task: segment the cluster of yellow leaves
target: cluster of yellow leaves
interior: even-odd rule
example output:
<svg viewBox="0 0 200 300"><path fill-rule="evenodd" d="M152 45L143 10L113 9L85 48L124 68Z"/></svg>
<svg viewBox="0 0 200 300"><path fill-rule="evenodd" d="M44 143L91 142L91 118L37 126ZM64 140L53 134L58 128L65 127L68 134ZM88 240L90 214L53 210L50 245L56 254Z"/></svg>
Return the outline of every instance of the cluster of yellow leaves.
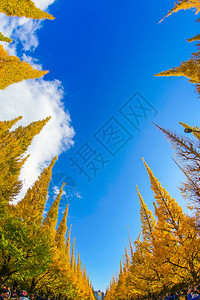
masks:
<svg viewBox="0 0 200 300"><path fill-rule="evenodd" d="M171 9L168 13L160 22L162 22L164 18L165 18L171 15L172 14L177 12L181 10L185 10L194 8L196 10L196 14L198 14L200 10L200 1L198 0L178 0L175 4L173 8L174 9Z"/></svg>
<svg viewBox="0 0 200 300"><path fill-rule="evenodd" d="M21 187L21 182L19 179L20 170L22 166L25 161L25 157L23 155L27 149L35 135L38 134L49 119L37 122L32 123L26 127L21 126L17 128L13 131L10 131L11 128L21 117L15 119L10 121L0 122L0 167L1 171L0 180L0 210L1 214L5 212L4 208L8 208L8 203L18 194Z"/></svg>
<svg viewBox="0 0 200 300"><path fill-rule="evenodd" d="M41 77L49 72L47 71L41 71L34 69L31 65L24 61L20 61L19 57L14 56L10 56L6 50L5 51L2 45L0 45L0 89L4 89L11 84L22 81L22 80L27 79L32 79Z"/></svg>
<svg viewBox="0 0 200 300"><path fill-rule="evenodd" d="M0 0L0 12L3 13L4 13L8 16L14 16L30 18L35 19L49 19L53 20L54 18L53 16L37 8L34 3L30 0L17 0L19 1L11 0Z"/></svg>
<svg viewBox="0 0 200 300"><path fill-rule="evenodd" d="M191 38L187 39L188 42L199 41L200 39L200 34L197 35Z"/></svg>
<svg viewBox="0 0 200 300"><path fill-rule="evenodd" d="M192 54L192 56L188 61L184 62L183 61L179 67L175 67L169 70L161 72L160 73L155 75L156 76L184 76L188 78L189 80L189 82L194 83L196 86L197 92L200 93L200 50L197 52ZM199 35L188 40L189 42L197 40L199 40Z"/></svg>
<svg viewBox="0 0 200 300"><path fill-rule="evenodd" d="M160 73L155 75L156 76L184 76L188 78L191 83L199 84L200 82L200 75L199 70L200 72L199 61L199 54L195 54L194 57L185 62L182 63L179 67L175 67L169 70L161 72Z"/></svg>
<svg viewBox="0 0 200 300"><path fill-rule="evenodd" d="M2 41L10 43L12 42L12 39L9 38L4 36L0 31L0 41Z"/></svg>

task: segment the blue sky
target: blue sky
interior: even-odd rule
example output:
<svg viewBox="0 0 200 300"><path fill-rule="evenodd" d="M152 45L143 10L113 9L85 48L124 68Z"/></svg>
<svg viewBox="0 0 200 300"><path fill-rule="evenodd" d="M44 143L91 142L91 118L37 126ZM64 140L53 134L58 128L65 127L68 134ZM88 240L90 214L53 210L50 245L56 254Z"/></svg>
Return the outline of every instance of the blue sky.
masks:
<svg viewBox="0 0 200 300"><path fill-rule="evenodd" d="M137 183L148 206L152 208L153 197L147 175L141 157L145 159L161 182L173 196L180 196L177 188L183 177L171 159L173 154L168 143L159 131L150 122L184 133L179 120L194 125L199 124L198 113L200 105L192 85L184 78L175 78L153 77L158 72L179 65L181 61L186 60L195 49L194 45L188 43L186 39L198 33L198 26L194 12L181 12L166 19L160 24L156 24L173 5L173 1L143 1L142 3L134 1L64 1L58 0L51 7L50 11L57 19L53 22L45 22L43 29L39 33L40 44L34 55L41 60L45 68L50 69L49 79L55 78L61 80L65 90L64 102L71 115L72 123L76 133L74 147L62 154L55 166L54 172L61 172L69 174L75 181L81 197L70 204L69 221L72 225L72 236L76 238L77 251L80 251L83 264L86 264L89 275L95 289L105 289L113 273L117 272L120 260L124 253L124 245L128 243L127 225L129 226L132 240L136 239L140 229L139 203L135 187ZM134 137L118 153L115 157L106 153L105 149L95 140L94 135L111 117L115 117ZM70 167L69 157L73 157L83 144L87 142L100 153L106 154L109 161L88 184L85 176L79 176L77 167ZM118 112L119 108L138 90L145 98L158 112L155 117L150 113L148 120L140 119L140 133Z"/></svg>
<svg viewBox="0 0 200 300"><path fill-rule="evenodd" d="M178 65L189 58L191 53L195 51L195 46L185 40L199 33L194 12L189 11L176 13L158 25L159 21L173 5L173 1L166 0L138 1L129 0L125 1L119 0L102 1L57 0L48 9L55 17L55 21L44 21L42 29L38 31L39 44L34 53L27 50L27 54L38 58L44 69L49 69L50 73L44 77L48 80L56 79L62 82L65 93L63 100L65 111L69 111L72 125L76 133L73 147L61 154L54 168L54 174L61 173L73 178L80 195L70 204L68 224L72 224L72 238L76 237L76 247L81 256L82 263L86 266L95 290L100 289L105 290L112 275L118 271L119 263L123 256L125 243L128 244L128 225L133 242L138 237L140 227L139 203L136 190L137 183L147 205L153 209L153 196L147 174L141 159L143 157L163 185L174 196L180 198L178 187L183 177L171 159L173 153L167 141L151 122L153 122L183 134L183 128L179 125L179 121L194 125L199 125L199 101L192 85L184 78L174 78L154 77L154 74ZM118 111L136 92L143 96L147 107L153 109L147 113L147 119L140 118L139 131ZM93 158L98 155L100 169L95 175L90 171L91 180L88 184L86 176L79 174L79 170L71 165L70 158L80 158L77 153L86 142L95 152ZM96 138L108 124L119 126L123 134L124 144L118 140L118 145L113 143L110 152ZM133 103L138 106L137 97L132 97ZM107 161L104 166L101 161L102 157ZM180 199L179 203L184 204ZM89 164L89 159L85 164Z"/></svg>

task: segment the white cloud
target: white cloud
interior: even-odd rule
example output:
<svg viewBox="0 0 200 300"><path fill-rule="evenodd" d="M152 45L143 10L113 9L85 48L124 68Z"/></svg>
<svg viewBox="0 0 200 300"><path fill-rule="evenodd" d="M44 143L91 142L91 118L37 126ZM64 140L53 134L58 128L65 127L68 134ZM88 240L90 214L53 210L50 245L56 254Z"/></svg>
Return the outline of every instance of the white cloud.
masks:
<svg viewBox="0 0 200 300"><path fill-rule="evenodd" d="M22 46L22 50L25 51L34 51L37 47L39 43L37 35L37 31L41 28L44 21L28 19L24 17L23 18L13 17L10 18L3 14L0 14L0 32L1 32L6 36L12 38L13 42L10 44L4 42L4 47L8 50L10 54L15 55L17 55L17 46L20 42L20 46Z"/></svg>
<svg viewBox="0 0 200 300"><path fill-rule="evenodd" d="M70 116L63 104L62 100L64 93L61 82L57 80L51 81L40 80L29 80L9 86L6 90L0 91L0 120L8 120L21 115L24 118L18 124L28 125L31 121L37 121L46 118L48 115L52 117L39 135L35 137L28 151L30 156L25 164L21 173L21 177L24 183L23 190L18 199L23 196L28 187L32 185L37 178L43 168L46 167L53 157L60 154L67 149L73 144L72 139L74 135L74 131L70 124ZM37 31L41 28L44 21L33 20L24 18L12 17L10 18L0 13L0 32L14 40L12 44L3 43L5 47L11 55L17 55L17 47L20 46L22 52L35 50L39 43L37 35ZM34 0L36 6L42 9L48 9L49 5L56 1L53 0ZM35 59L23 52L22 58L38 69L42 68Z"/></svg>
<svg viewBox="0 0 200 300"><path fill-rule="evenodd" d="M46 10L51 4L55 2L55 0L31 0L35 3L36 7L37 7L43 10Z"/></svg>
<svg viewBox="0 0 200 300"><path fill-rule="evenodd" d="M47 166L50 160L55 156L66 150L73 144L72 139L74 135L74 131L72 127L70 127L70 118L69 113L65 111L62 103L63 91L60 81L50 81L38 80L30 80L12 85L5 90L0 92L0 101L1 105L0 114L0 120L6 120L14 118L22 114L23 118L17 125L28 125L30 122L40 120L49 116L53 117L45 126L39 135L35 137L28 151L31 154L24 166L21 175L24 182L24 192L37 178L43 168Z"/></svg>
<svg viewBox="0 0 200 300"><path fill-rule="evenodd" d="M24 18L20 18L22 19L18 19L17 25L18 25L11 36L15 42L15 38L16 39L22 43L23 49L25 51L34 51L37 47L39 43L38 38L36 34L37 32L42 26L43 21L35 20L31 20Z"/></svg>

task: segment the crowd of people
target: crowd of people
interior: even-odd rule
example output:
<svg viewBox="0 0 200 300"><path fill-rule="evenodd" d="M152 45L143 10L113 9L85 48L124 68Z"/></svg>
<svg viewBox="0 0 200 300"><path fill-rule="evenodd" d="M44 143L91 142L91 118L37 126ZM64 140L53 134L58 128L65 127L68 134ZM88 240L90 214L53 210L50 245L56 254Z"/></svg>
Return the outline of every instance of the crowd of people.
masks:
<svg viewBox="0 0 200 300"><path fill-rule="evenodd" d="M50 300L48 299L38 295L30 295L24 290L14 289L12 290L8 287L1 287L0 290L0 300ZM197 288L192 286L185 290L174 293L166 293L165 298L159 297L159 300L196 300L200 300L200 284Z"/></svg>
<svg viewBox="0 0 200 300"><path fill-rule="evenodd" d="M164 299L167 300L178 300L182 299L189 300L195 300L199 299L200 300L200 285L196 287L194 287L192 286L187 289L189 290L185 290L181 292L177 292L173 294L171 293L167 293Z"/></svg>
<svg viewBox="0 0 200 300"><path fill-rule="evenodd" d="M12 290L8 287L1 287L0 290L0 300L47 300L47 299L41 296L37 295L30 295L24 290L14 289Z"/></svg>

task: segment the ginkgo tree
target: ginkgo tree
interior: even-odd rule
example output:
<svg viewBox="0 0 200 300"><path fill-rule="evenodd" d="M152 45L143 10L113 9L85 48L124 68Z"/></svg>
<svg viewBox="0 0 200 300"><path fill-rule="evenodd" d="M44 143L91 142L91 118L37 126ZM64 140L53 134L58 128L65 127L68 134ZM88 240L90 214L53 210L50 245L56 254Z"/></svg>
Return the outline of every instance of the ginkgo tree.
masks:
<svg viewBox="0 0 200 300"><path fill-rule="evenodd" d="M191 284L198 285L200 280L200 233L197 224L197 217L195 213L191 216L184 213L181 207L175 199L164 189L147 164L144 162L151 183L151 187L154 193L155 202L154 203L155 215L148 209L138 189L139 200L141 207L140 211L141 223L141 231L133 247L130 241L130 263L124 264L126 272L122 272L123 268L120 266L120 273L115 284L111 283L110 289L107 292L105 300L118 299L138 299L138 297L149 298L156 297L176 288L185 287ZM122 291L125 296L125 298L122 297Z"/></svg>
<svg viewBox="0 0 200 300"><path fill-rule="evenodd" d="M40 233L39 233L42 244L36 242L37 240L33 233L34 226L31 228L22 220L27 216L22 213L18 215L14 214L16 209L11 202L15 196L19 193L22 185L19 179L20 170L26 159L24 155L34 136L39 133L49 119L33 123L25 127L20 126L11 132L10 128L21 118L17 118L11 121L1 122L0 139L0 166L1 170L0 183L0 188L1 192L0 197L0 209L1 213L0 228L0 254L0 278L4 281L8 280L13 274L26 272L27 275L29 271L34 272L32 265L36 262L35 258L44 259L48 256L45 250L49 247L43 247L45 241L48 242L47 238Z"/></svg>
<svg viewBox="0 0 200 300"><path fill-rule="evenodd" d="M48 297L52 297L57 296L61 298L84 300L94 300L94 297L91 284L86 271L82 265L80 257L75 255L75 244L70 252L70 240L71 226L67 233L67 222L68 206L66 208L62 219L57 228L59 203L62 196L64 184L45 217L45 204L48 198L48 190L51 177L52 171L56 158L54 158L47 168L46 167L31 188L30 187L21 201L16 206L12 201L20 191L22 185L19 179L20 170L27 158L26 153L27 149L35 135L39 133L49 118L42 121L32 123L26 127L20 126L13 130L12 127L20 118L9 121L2 121L0 125L0 146L2 151L0 151L0 166L2 171L0 177L1 190L0 205L1 210L0 231L0 284L17 284L19 287L24 288L30 293L37 293L37 291Z"/></svg>
<svg viewBox="0 0 200 300"><path fill-rule="evenodd" d="M199 285L200 279L200 224L199 220L200 216L200 186L199 182L200 160L200 129L196 126L191 126L184 123L179 123L189 132L191 132L196 139L178 135L178 134L169 130L157 126L170 142L176 154L174 161L186 177L186 181L181 185L180 189L184 198L189 202L190 213L185 213L182 208L178 203L162 186L151 170L148 165L144 162L151 183L151 187L154 193L154 214L148 209L138 189L139 200L141 207L140 211L141 223L141 231L136 241L132 244L130 237L129 239L130 263L127 274L122 285L122 274L123 267L120 267L120 273L118 277L111 281L110 286L106 294L105 300L119 299L124 299L121 293L123 287L125 299L145 299L162 297L166 292L173 291L177 291L190 285ZM191 83L195 84L198 94L200 94L200 35L199 34L187 40L189 42L197 42L197 51L192 54L191 58L180 64L181 65L155 75L157 76L183 76L188 78ZM179 0L175 2L174 6L163 19L178 11L182 10L193 9L197 15L200 11L200 0Z"/></svg>

